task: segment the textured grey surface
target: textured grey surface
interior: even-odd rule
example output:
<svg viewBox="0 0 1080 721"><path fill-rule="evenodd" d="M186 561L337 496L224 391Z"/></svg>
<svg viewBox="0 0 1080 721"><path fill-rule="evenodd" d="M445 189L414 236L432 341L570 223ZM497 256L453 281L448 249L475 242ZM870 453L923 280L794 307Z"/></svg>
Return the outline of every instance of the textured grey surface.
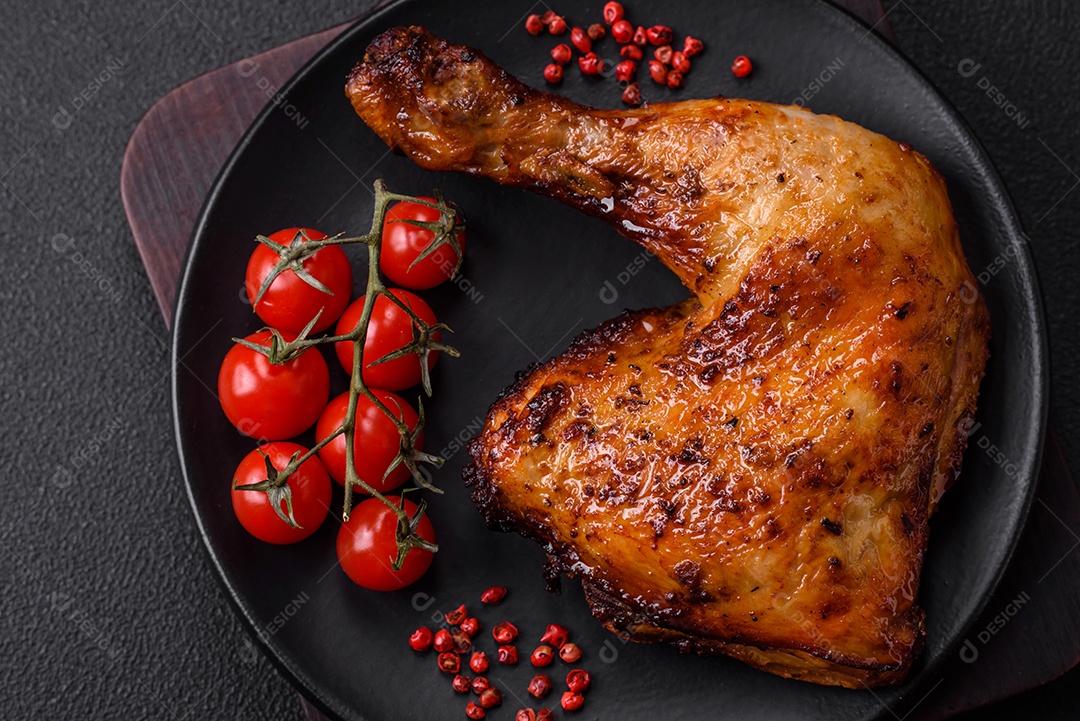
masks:
<svg viewBox="0 0 1080 721"><path fill-rule="evenodd" d="M279 7L237 2L141 2L110 7L42 0L0 5L0 207L4 248L0 362L4 451L0 549L0 705L6 718L301 718L294 693L251 647L214 579L184 499L174 453L167 393L168 356L164 329L124 219L117 188L124 142L153 100L194 75L358 15L373 3L312 1ZM969 5L910 0L886 4L904 52L957 104L1001 170L1034 246L1046 294L1054 367L1054 419L1075 469L1080 418L1080 354L1071 313L1078 301L1080 190L1072 191L1080 161L1074 130L1080 98L1073 70L1080 59L1080 8L1067 0ZM1075 718L1080 712L1076 673L979 716ZM1001 102L1025 115L1026 123L1009 116ZM997 99L987 96L987 84L1001 90Z"/></svg>

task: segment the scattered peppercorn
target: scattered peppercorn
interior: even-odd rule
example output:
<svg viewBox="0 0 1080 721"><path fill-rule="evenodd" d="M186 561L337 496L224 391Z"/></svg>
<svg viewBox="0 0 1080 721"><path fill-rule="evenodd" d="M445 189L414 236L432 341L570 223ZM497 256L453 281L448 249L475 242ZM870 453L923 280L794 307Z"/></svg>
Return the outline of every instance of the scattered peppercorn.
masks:
<svg viewBox="0 0 1080 721"><path fill-rule="evenodd" d="M459 608L453 611L446 613L445 617L448 624L452 626L457 626L468 617L468 614L465 606L461 605Z"/></svg>
<svg viewBox="0 0 1080 721"><path fill-rule="evenodd" d="M462 622L460 626L461 630L466 633L471 637L475 637L479 632L481 628L481 625L478 619L474 617L469 617Z"/></svg>
<svg viewBox="0 0 1080 721"><path fill-rule="evenodd" d="M540 640L541 642L558 648L562 646L567 642L569 635L569 631L563 626L556 624L548 624Z"/></svg>
<svg viewBox="0 0 1080 721"><path fill-rule="evenodd" d="M500 586L493 586L484 591L481 598L482 603L490 605L497 605L507 596L507 588ZM565 47L568 53L570 48L564 44L560 47ZM568 62L570 58L568 54L566 61Z"/></svg>
<svg viewBox="0 0 1080 721"><path fill-rule="evenodd" d="M454 641L450 632L445 629L440 629L435 633L433 645L437 652L442 653L452 651L454 647Z"/></svg>
<svg viewBox="0 0 1080 721"><path fill-rule="evenodd" d="M649 74L653 81L661 85L666 84L667 76L667 69L664 64L657 60L649 60Z"/></svg>
<svg viewBox="0 0 1080 721"><path fill-rule="evenodd" d="M485 710L482 707L475 703L470 701L466 708L466 716L470 719L481 719L485 718L486 714Z"/></svg>
<svg viewBox="0 0 1080 721"><path fill-rule="evenodd" d="M472 654L469 663L470 669L477 673L482 673L488 670L490 663L486 653L482 651L477 651Z"/></svg>
<svg viewBox="0 0 1080 721"><path fill-rule="evenodd" d="M752 64L749 58L745 56L737 56L733 62L732 67L732 71L735 76L741 78L747 77L752 71Z"/></svg>
<svg viewBox="0 0 1080 721"><path fill-rule="evenodd" d="M630 106L640 105L643 101L640 86L634 82L638 63L644 59L642 48L650 44L655 46L654 57L657 64L650 61L650 77L659 84L674 89L682 88L692 65L689 58L702 52L704 48L702 41L689 35L684 38L681 51L675 50L673 29L667 25L634 26L625 17L625 10L619 2L607 2L603 9L603 20L610 28L611 36L621 45L619 53L625 62L615 64L614 73L617 81L624 86L622 97L623 103ZM553 84L561 83L565 72L561 66L567 65L575 53L571 46L579 51L578 64L580 71L587 76L602 75L611 67L593 51L593 43L605 37L609 31L598 21L587 26L574 26L571 30L570 45L563 43L552 49L551 54L554 64L546 66L543 74L546 81ZM552 34L562 34L569 28L565 18L548 9L542 16L529 15L525 25L532 34L539 34L545 25ZM732 67L738 77L744 77L749 71ZM493 587L490 592L503 587Z"/></svg>
<svg viewBox="0 0 1080 721"><path fill-rule="evenodd" d="M469 693L471 689L471 679L467 676L457 674L452 681L452 687L455 692L460 693Z"/></svg>
<svg viewBox="0 0 1080 721"><path fill-rule="evenodd" d="M607 2L603 8L603 16L604 20L608 25L612 25L623 18L624 14L624 9L621 3L617 2Z"/></svg>
<svg viewBox="0 0 1080 721"><path fill-rule="evenodd" d="M545 674L536 674L530 681L527 689L529 694L538 699L542 699L550 693L553 688L553 683L549 676Z"/></svg>
<svg viewBox="0 0 1080 721"><path fill-rule="evenodd" d="M571 642L562 646L559 651L559 655L562 660L567 663L575 663L581 658L582 652L580 648L577 644Z"/></svg>
<svg viewBox="0 0 1080 721"><path fill-rule="evenodd" d="M670 44L673 38L673 32L671 28L663 25L655 25L646 30L646 35L648 42L655 46L661 46Z"/></svg>
<svg viewBox="0 0 1080 721"><path fill-rule="evenodd" d="M615 66L615 73L617 81L626 82L631 82L637 73L637 64L632 60L623 60Z"/></svg>
<svg viewBox="0 0 1080 721"><path fill-rule="evenodd" d="M433 639L433 635L431 631L428 627L424 626L417 629L410 637L409 644L412 649L419 652L424 652L431 648Z"/></svg>
<svg viewBox="0 0 1080 721"><path fill-rule="evenodd" d="M563 71L562 66L553 63L546 66L543 73L545 81L552 84L557 84L561 82L563 78Z"/></svg>
<svg viewBox="0 0 1080 721"><path fill-rule="evenodd" d="M511 645L503 645L498 648L497 656L500 663L508 665L516 665L518 662L518 652L516 647Z"/></svg>
<svg viewBox="0 0 1080 721"><path fill-rule="evenodd" d="M523 708L518 711L515 716L515 721L536 721L536 713L533 709Z"/></svg>
<svg viewBox="0 0 1080 721"><path fill-rule="evenodd" d="M502 701L502 695L497 687L492 686L487 689L480 695L479 704L485 709L490 709L501 705Z"/></svg>
<svg viewBox="0 0 1080 721"><path fill-rule="evenodd" d="M621 19L612 24L611 31L612 37L619 43L629 43L633 39L634 33L634 27L627 21Z"/></svg>
<svg viewBox="0 0 1080 721"><path fill-rule="evenodd" d="M476 676L472 682L472 691L478 696L488 689L491 685L488 679L483 676Z"/></svg>
<svg viewBox="0 0 1080 721"><path fill-rule="evenodd" d="M564 710L571 711L580 709L584 704L584 698L581 694L568 691L563 693L560 703Z"/></svg>
<svg viewBox="0 0 1080 721"><path fill-rule="evenodd" d="M456 653L444 652L439 655L437 660L438 666L443 673L458 674L461 668L461 663L460 658Z"/></svg>
<svg viewBox="0 0 1080 721"><path fill-rule="evenodd" d="M518 634L518 629L514 624L507 622L503 622L493 628L492 635L495 641L500 644L507 644L515 640Z"/></svg>
<svg viewBox="0 0 1080 721"><path fill-rule="evenodd" d="M537 714L537 721L551 721L554 717L554 712L550 709L541 709Z"/></svg>
<svg viewBox="0 0 1080 721"><path fill-rule="evenodd" d="M592 52L588 52L578 58L579 68L583 74L592 76L599 75L602 69L602 62L596 54Z"/></svg>
<svg viewBox="0 0 1080 721"><path fill-rule="evenodd" d="M551 56L554 62L559 65L565 65L572 59L572 51L569 45L563 43L555 46L551 51Z"/></svg>
<svg viewBox="0 0 1080 721"><path fill-rule="evenodd" d="M702 41L691 36L687 36L684 41L683 52L687 57L692 57L702 52L704 48Z"/></svg>
<svg viewBox="0 0 1080 721"><path fill-rule="evenodd" d="M459 654L464 654L469 653L472 649L472 639L470 635L459 629L457 629L452 634L454 645L454 651Z"/></svg>
<svg viewBox="0 0 1080 721"><path fill-rule="evenodd" d="M583 29L575 26L571 31L571 44L582 53L589 53L592 49L592 41Z"/></svg>
<svg viewBox="0 0 1080 721"><path fill-rule="evenodd" d="M554 659L554 649L546 645L539 645L533 652L530 657L531 664L536 667L544 667L550 665Z"/></svg>
<svg viewBox="0 0 1080 721"><path fill-rule="evenodd" d="M591 677L587 670L578 668L570 671L567 675L566 680L567 686L571 692L578 693L583 693L591 686Z"/></svg>

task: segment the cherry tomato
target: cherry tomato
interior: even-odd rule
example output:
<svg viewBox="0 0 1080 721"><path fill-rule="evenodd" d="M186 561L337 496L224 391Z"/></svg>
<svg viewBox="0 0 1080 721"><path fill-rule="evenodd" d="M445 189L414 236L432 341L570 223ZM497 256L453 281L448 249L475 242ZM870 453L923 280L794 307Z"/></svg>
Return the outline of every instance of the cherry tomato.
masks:
<svg viewBox="0 0 1080 721"><path fill-rule="evenodd" d="M352 289L352 268L344 251L339 246L327 246L303 261L302 268L332 292L328 294L304 281L291 269L283 271L273 281L255 307L255 312L268 325L283 332L299 333L322 308L322 313L312 332L317 332L331 327L348 304ZM253 304L265 279L280 258L273 250L260 243L251 254L246 270L245 287L249 302ZM301 231L301 242L328 238L323 232L305 228L287 228L271 234L268 238L287 247Z"/></svg>
<svg viewBox="0 0 1080 721"><path fill-rule="evenodd" d="M440 221L440 212L433 208L408 201L395 203L387 212L382 234L382 247L380 259L380 269L393 282L404 287L419 290L432 288L449 279L457 265L459 256L450 245L442 245L425 258L413 265L421 253L431 245L434 239L434 232L400 221L413 220L428 222ZM463 253L465 249L465 232L457 233L457 240ZM436 202L435 198L420 196L424 201Z"/></svg>
<svg viewBox="0 0 1080 721"><path fill-rule="evenodd" d="M293 518L300 527L294 528L284 521L274 510L268 493L256 490L237 490L236 486L256 484L267 479L266 457L277 470L284 470L294 453L306 454L309 449L294 443L284 442L272 442L248 453L239 464L233 476L232 505L235 513L242 526L255 537L268 543L287 544L303 540L316 531L326 518L331 500L331 481L323 465L317 457L309 458L285 481L290 491ZM280 507L287 517L290 509L284 499L280 499Z"/></svg>
<svg viewBox="0 0 1080 721"><path fill-rule="evenodd" d="M338 558L345 573L356 583L365 588L378 591L398 590L416 581L428 570L433 558L432 552L421 548L410 549L400 570L394 571L391 564L397 555L396 534L398 519L394 511L380 500L372 498L357 504L352 510L349 520L342 525L338 534L336 548ZM430 520L426 514L419 521L417 534L426 541L435 543L435 534ZM416 504L406 499L403 506L411 518L416 511ZM396 505L400 503L399 498L390 496L390 500Z"/></svg>
<svg viewBox="0 0 1080 721"><path fill-rule="evenodd" d="M394 423L373 403L365 395L360 395L357 404L354 437L354 462L358 477L381 493L385 493L403 484L411 475L405 465L399 465L383 480L386 471L400 450L400 436ZM319 455L331 476L340 484L344 485L346 470L345 438L342 433L320 449ZM348 392L330 400L316 426L316 440L321 441L341 426L348 408ZM373 390L375 396L413 431L417 428L418 416L411 406L400 397L387 391ZM423 436L422 432L415 443L419 451L423 449ZM357 492L363 489L353 487Z"/></svg>
<svg viewBox="0 0 1080 721"><path fill-rule="evenodd" d="M325 361L317 349L308 349L297 358L283 365L273 365L266 356L238 343L226 355L218 372L218 394L221 405L230 422L244 435L270 441L292 438L307 430L319 417L329 396L329 372ZM268 345L271 335L270 331L258 331L244 339L260 345Z"/></svg>
<svg viewBox="0 0 1080 721"><path fill-rule="evenodd" d="M413 342L414 323L409 315L386 297L380 296L375 301L367 332L364 353L365 367L363 373L364 381L368 386L390 390L402 390L418 384L421 380L421 370L417 355L413 353L384 363L372 365L381 358ZM409 307L427 324L434 325L437 321L434 313L426 302L411 292L392 288L391 293ZM361 296L346 309L337 326L336 334L341 335L355 329L361 318L365 296ZM351 372L353 364L353 341L343 341L335 344L335 351L340 362L347 372ZM434 367L438 353L433 351L428 357L428 369ZM439 335L437 330L433 337L438 341Z"/></svg>

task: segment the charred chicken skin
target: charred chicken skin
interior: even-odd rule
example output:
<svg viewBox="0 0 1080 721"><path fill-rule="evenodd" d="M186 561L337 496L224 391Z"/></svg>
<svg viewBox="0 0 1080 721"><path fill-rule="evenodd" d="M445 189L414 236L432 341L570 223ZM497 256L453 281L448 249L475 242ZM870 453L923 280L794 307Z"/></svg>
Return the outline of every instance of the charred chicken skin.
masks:
<svg viewBox="0 0 1080 721"><path fill-rule="evenodd" d="M553 571L580 576L594 614L610 631L639 642L671 641L687 651L722 653L778 675L851 688L903 681L922 644L925 624L916 598L931 512L957 474L987 355L989 324L984 302L962 290L976 287L963 255L944 182L927 159L907 146L843 120L794 107L731 99L694 100L619 111L595 110L523 85L477 51L434 37L421 28L394 28L375 39L348 78L347 93L359 116L388 143L427 169L460 171L535 190L606 220L662 260L692 292L694 298L670 308L628 312L578 337L564 354L525 372L493 404L464 474L488 523L532 537L547 550Z"/></svg>

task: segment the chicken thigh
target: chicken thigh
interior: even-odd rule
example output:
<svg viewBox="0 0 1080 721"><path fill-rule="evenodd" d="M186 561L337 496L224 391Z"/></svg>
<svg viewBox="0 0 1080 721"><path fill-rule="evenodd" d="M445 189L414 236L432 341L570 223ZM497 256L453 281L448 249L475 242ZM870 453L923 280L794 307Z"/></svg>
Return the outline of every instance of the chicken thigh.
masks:
<svg viewBox="0 0 1080 721"><path fill-rule="evenodd" d="M348 78L346 91L358 115L381 137L426 169L463 171L548 195L605 220L658 257L692 291L693 299L669 308L628 312L578 337L564 354L524 372L496 401L471 449L465 476L488 523L536 539L550 556L549 573L580 576L593 613L610 630L636 642L672 641L688 652L723 653L782 676L851 688L896 683L905 678L925 635L917 594L930 516L946 487L957 477L987 355L988 315L964 258L944 182L928 160L910 147L848 122L795 107L723 98L654 104L632 110L600 111L524 86L479 52L432 36L421 28L393 28L375 39Z"/></svg>

